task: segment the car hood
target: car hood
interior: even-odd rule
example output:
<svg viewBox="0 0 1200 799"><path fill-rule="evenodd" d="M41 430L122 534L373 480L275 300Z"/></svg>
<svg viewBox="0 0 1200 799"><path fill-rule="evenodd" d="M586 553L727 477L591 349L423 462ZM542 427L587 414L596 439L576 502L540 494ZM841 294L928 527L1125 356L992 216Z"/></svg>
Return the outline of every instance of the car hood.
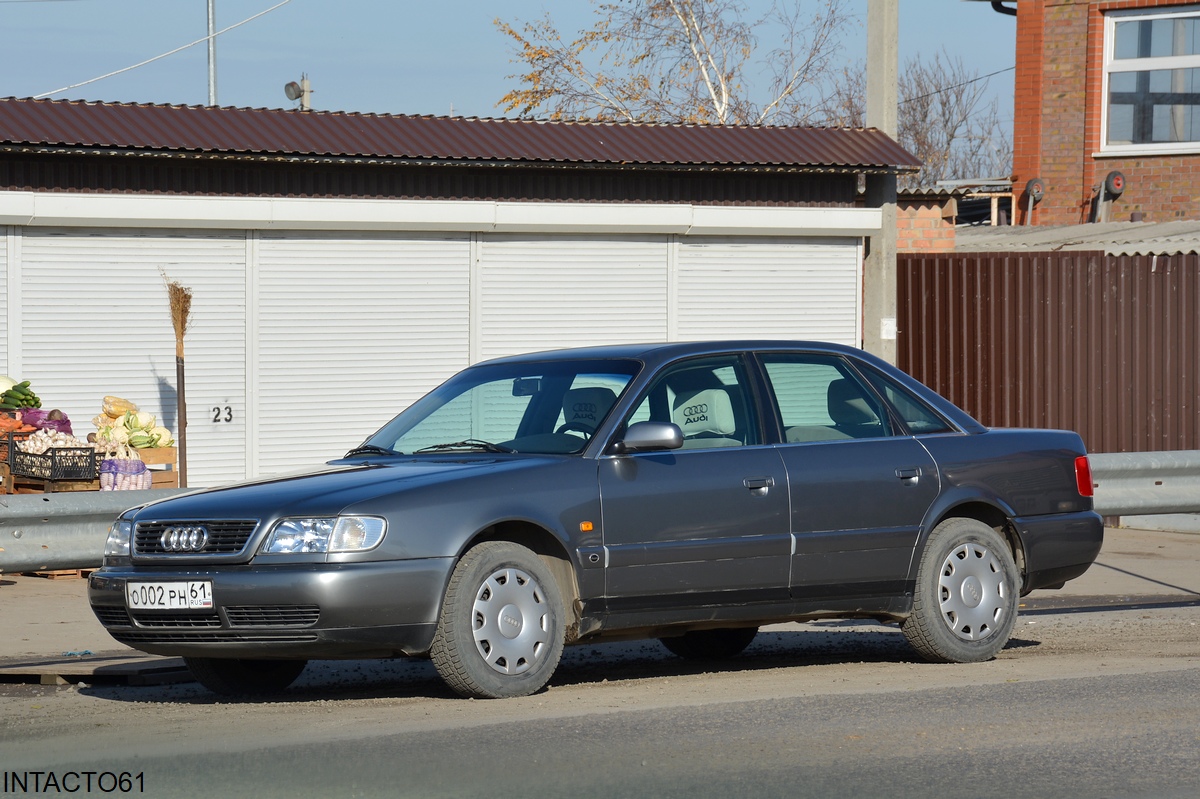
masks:
<svg viewBox="0 0 1200 799"><path fill-rule="evenodd" d="M333 462L326 468L300 474L284 475L179 495L148 504L137 513L138 519L264 519L278 515L335 515L353 506L379 497L417 490L425 486L481 476L543 467L558 459L551 456L455 456L404 460L382 459L352 464Z"/></svg>

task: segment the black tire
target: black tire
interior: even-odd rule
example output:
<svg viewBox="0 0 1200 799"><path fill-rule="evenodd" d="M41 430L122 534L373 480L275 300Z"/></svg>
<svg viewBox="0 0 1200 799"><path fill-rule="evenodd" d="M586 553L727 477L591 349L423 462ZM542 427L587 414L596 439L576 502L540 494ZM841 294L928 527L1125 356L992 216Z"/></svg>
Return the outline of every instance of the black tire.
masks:
<svg viewBox="0 0 1200 799"><path fill-rule="evenodd" d="M565 614L558 586L545 564L530 549L508 542L485 542L469 550L455 567L446 592L430 654L437 671L450 688L468 698L504 698L531 695L544 687L558 666L564 644Z"/></svg>
<svg viewBox="0 0 1200 799"><path fill-rule="evenodd" d="M297 679L307 665L307 660L265 660L186 657L185 662L195 679L206 688L215 693L225 696L254 696L271 694L283 691Z"/></svg>
<svg viewBox="0 0 1200 799"><path fill-rule="evenodd" d="M679 636L659 639L661 644L672 653L682 658L693 660L719 660L731 658L739 654L747 648L757 635L758 627L719 629L691 631Z"/></svg>
<svg viewBox="0 0 1200 799"><path fill-rule="evenodd" d="M1007 644L1016 620L1019 597L1019 576L1012 554L1003 538L986 524L972 519L954 518L940 523L928 538L918 569L911 614L901 627L909 643L926 659L935 662L979 662L993 659Z"/></svg>

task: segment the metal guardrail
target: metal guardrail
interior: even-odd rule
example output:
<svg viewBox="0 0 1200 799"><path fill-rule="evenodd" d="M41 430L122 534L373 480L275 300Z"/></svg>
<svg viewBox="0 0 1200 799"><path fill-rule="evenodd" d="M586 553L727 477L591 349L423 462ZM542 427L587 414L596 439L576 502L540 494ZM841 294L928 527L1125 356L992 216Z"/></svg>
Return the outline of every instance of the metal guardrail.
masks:
<svg viewBox="0 0 1200 799"><path fill-rule="evenodd" d="M1094 507L1103 516L1114 516L1200 513L1200 451L1184 451L1140 453L1094 454L1089 456L1095 487Z"/></svg>
<svg viewBox="0 0 1200 799"><path fill-rule="evenodd" d="M0 573L12 573L100 567L109 524L126 509L150 501L185 492L190 489L152 489L139 491L82 492L0 495Z"/></svg>
<svg viewBox="0 0 1200 799"><path fill-rule="evenodd" d="M0 573L93 568L100 566L108 526L121 512L132 506L184 492L190 489L154 489L145 491L49 493L0 496ZM1090 460L1095 486L1095 511L1106 516L1200 513L1200 451L1115 454L1092 454Z"/></svg>

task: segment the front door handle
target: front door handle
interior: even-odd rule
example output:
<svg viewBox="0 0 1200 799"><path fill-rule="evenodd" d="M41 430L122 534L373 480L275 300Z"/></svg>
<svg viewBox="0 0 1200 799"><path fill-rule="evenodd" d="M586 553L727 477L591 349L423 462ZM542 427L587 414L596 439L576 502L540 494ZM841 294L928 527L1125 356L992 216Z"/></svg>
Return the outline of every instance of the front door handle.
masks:
<svg viewBox="0 0 1200 799"><path fill-rule="evenodd" d="M765 494L775 483L774 478L769 477L749 478L744 479L743 483L745 487L755 494Z"/></svg>

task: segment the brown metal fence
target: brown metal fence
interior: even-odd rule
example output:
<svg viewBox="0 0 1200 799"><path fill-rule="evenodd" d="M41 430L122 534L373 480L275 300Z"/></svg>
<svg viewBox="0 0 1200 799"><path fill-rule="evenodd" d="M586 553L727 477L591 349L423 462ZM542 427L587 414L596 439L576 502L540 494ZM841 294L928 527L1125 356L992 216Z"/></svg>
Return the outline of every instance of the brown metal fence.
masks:
<svg viewBox="0 0 1200 799"><path fill-rule="evenodd" d="M1140 452L1200 449L1200 258L1197 254L1110 256L1100 252L1019 252L940 255L901 254L898 258L899 366L991 426L1066 428L1079 432L1091 452Z"/></svg>

